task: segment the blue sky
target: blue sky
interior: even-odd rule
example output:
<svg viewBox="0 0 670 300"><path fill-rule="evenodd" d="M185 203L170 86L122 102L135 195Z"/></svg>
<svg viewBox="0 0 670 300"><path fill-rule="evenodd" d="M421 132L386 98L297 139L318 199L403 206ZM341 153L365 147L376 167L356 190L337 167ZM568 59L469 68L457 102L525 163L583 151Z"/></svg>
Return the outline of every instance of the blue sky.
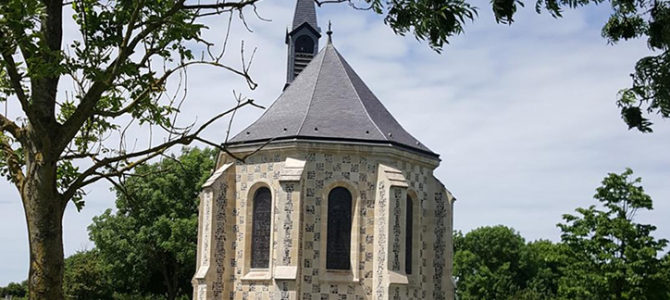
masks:
<svg viewBox="0 0 670 300"><path fill-rule="evenodd" d="M655 208L652 212L639 212L639 221L658 225L656 237L670 238L670 194L670 122L656 118L653 135L627 130L614 103L617 91L630 85L629 74L638 59L650 53L642 39L611 46L600 36L600 29L609 15L607 4L566 12L563 19L553 19L547 14L536 15L532 3L521 9L513 26L495 24L487 1L475 1L480 10L479 19L466 25L464 35L453 38L441 55L410 36L398 37L373 13L352 10L345 5L328 5L318 11L321 27L325 30L329 19L333 22L333 40L336 47L389 110L408 131L441 156L442 164L434 173L457 197L454 220L455 229L465 231L482 226L502 224L515 228L528 240L541 239L560 240L560 232L555 225L561 221L561 215L595 203L592 196L607 172L621 172L629 166L642 178L646 191L653 197ZM293 0L260 2L258 12L272 22L261 21L248 14L247 19L253 32L246 32L237 21L233 28L226 61L238 67L240 41L244 40L247 54L258 47L251 72L260 87L251 92L239 78L209 67L189 69L187 98L181 117L184 124L205 119L231 106L233 89L255 99L260 104L269 106L279 95L285 79L286 51L283 34L291 19ZM28 245L23 211L16 190L6 182L0 182L0 285L25 279L28 271ZM66 254L95 247L88 239L86 228L93 217L112 207L114 199L107 184L101 183L87 188L86 206L81 213L69 206L64 219L64 245ZM257 118L263 111L247 108L236 116L233 131L237 132ZM210 26L207 36L217 41L223 38L226 18L207 18ZM204 134L210 140L223 141L227 122L219 122ZM140 142L148 137L148 128L139 127L135 131ZM66 24L66 40L76 39L72 24ZM60 93L71 87L63 83Z"/></svg>

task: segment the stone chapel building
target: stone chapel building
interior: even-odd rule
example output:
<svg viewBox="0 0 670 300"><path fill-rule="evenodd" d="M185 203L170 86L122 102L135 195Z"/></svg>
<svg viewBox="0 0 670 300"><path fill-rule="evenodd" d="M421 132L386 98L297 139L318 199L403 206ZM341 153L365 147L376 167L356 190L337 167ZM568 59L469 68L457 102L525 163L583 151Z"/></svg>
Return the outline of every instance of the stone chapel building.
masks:
<svg viewBox="0 0 670 300"><path fill-rule="evenodd" d="M432 173L440 162L439 156L403 129L335 48L328 31L327 44L319 51L320 32L313 0L297 0L292 27L285 37L288 48L287 84L284 91L259 119L229 141L228 150L240 156L259 150L243 163L222 152L219 156L215 172L204 185L200 200L196 274L193 279L194 299L297 299L308 300L345 299L453 299L454 287L452 280L452 226L454 197Z"/></svg>

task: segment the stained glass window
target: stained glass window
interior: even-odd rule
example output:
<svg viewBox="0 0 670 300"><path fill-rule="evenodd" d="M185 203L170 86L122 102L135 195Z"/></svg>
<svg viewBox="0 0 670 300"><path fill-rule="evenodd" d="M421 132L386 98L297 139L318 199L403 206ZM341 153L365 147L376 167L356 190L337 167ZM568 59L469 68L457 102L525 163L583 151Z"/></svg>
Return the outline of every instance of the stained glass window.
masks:
<svg viewBox="0 0 670 300"><path fill-rule="evenodd" d="M413 200L408 194L406 201L406 236L405 247L406 251L405 256L405 271L407 275L412 274L412 257L413 247L412 243L413 235Z"/></svg>
<svg viewBox="0 0 670 300"><path fill-rule="evenodd" d="M345 188L341 187L337 187L330 191L328 198L327 235L327 250L326 254L327 258L327 269L346 270L350 270L350 248L352 220L352 194Z"/></svg>
<svg viewBox="0 0 670 300"><path fill-rule="evenodd" d="M271 193L269 189L265 187L261 187L255 192L253 200L253 217L251 249L251 268L269 268L270 243L271 219Z"/></svg>

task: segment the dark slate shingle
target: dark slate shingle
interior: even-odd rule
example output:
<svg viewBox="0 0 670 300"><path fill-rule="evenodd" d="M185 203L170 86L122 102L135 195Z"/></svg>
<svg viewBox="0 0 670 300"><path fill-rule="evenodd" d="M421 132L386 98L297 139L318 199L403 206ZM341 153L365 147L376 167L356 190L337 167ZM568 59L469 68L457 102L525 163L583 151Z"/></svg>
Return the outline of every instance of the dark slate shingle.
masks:
<svg viewBox="0 0 670 300"><path fill-rule="evenodd" d="M315 8L315 4L313 0L298 0L295 9L293 22L291 30L292 31L299 27L304 23L307 23L312 26L315 30L319 30L317 23L317 17Z"/></svg>
<svg viewBox="0 0 670 300"><path fill-rule="evenodd" d="M279 139L291 138L337 140L391 143L406 148L410 148L434 156L438 156L407 132L401 126L365 84L330 42L314 58L258 120L230 140L229 145L265 141L272 138Z"/></svg>

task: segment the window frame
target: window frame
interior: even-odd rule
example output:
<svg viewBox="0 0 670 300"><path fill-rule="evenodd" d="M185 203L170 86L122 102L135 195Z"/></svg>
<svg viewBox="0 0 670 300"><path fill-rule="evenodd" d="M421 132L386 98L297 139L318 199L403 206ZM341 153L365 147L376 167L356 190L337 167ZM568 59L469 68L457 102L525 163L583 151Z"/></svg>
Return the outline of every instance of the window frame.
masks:
<svg viewBox="0 0 670 300"><path fill-rule="evenodd" d="M259 186L255 191L252 198L252 209L251 207L252 217L250 221L252 229L250 233L252 242L250 250L251 250L250 265L250 269L266 269L270 267L270 250L272 246L272 241L270 237L272 230L272 193L270 188L263 186ZM268 243L266 261L264 261L267 265L263 267L254 266L254 259L262 259L255 256L254 242L257 237L255 236L258 222L257 221L258 215L255 215L259 212L257 209L258 203L261 199L259 194L262 190L267 192L270 198L267 209L268 226L269 226L267 234L267 245Z"/></svg>
<svg viewBox="0 0 670 300"><path fill-rule="evenodd" d="M347 188L340 186L336 186L328 191L328 198L326 210L327 210L327 226L325 231L326 241L326 268L329 270L345 271L354 268L351 264L351 238L353 229L353 217L354 213L353 206L353 196ZM330 258L329 250L331 249L331 243L334 237L330 237L331 229L331 225L336 225L330 220L332 209L336 208L331 206L331 201L334 197L333 193L337 191L345 191L348 195L349 215L345 218L349 220L348 228L349 226L349 234L348 239L345 234L344 238L349 240L348 248L341 254L345 255L348 260L348 268L336 268L328 267L329 263L333 263L336 261L345 259L341 257L337 258L336 257ZM347 226L343 223L340 223L339 226ZM322 234L325 232L322 229Z"/></svg>
<svg viewBox="0 0 670 300"><path fill-rule="evenodd" d="M244 227L245 231L244 236L244 244L243 275L242 280L269 280L272 278L273 260L273 249L272 245L274 238L274 228L275 224L274 211L276 192L270 183L270 182L262 180L253 183L247 192L244 210ZM251 268L253 233L253 223L254 197L257 191L262 188L266 188L269 189L271 197L270 202L270 242L268 262L268 268Z"/></svg>
<svg viewBox="0 0 670 300"><path fill-rule="evenodd" d="M321 250L319 262L323 276L319 279L324 282L359 282L360 278L360 232L361 228L360 213L361 209L360 204L360 190L348 181L340 180L336 180L324 186L321 196L320 210L321 220L320 219L321 229L320 248ZM330 191L338 187L346 188L351 193L352 199L352 220L350 246L350 269L346 270L328 269L326 266L327 260L328 200Z"/></svg>
<svg viewBox="0 0 670 300"><path fill-rule="evenodd" d="M420 257L420 246L422 242L421 239L421 235L423 231L422 222L421 204L421 200L416 192L412 188L407 188L406 199L412 199L412 238L411 245L415 246L411 254L412 272L411 274L405 274L406 266L402 271L407 277L409 286L415 286L415 287L420 285L419 275L421 258Z"/></svg>
<svg viewBox="0 0 670 300"><path fill-rule="evenodd" d="M406 193L405 218L405 254L404 271L407 276L411 276L415 270L414 265L414 250L413 250L415 230L414 229L414 204L415 200L411 197L410 193Z"/></svg>

